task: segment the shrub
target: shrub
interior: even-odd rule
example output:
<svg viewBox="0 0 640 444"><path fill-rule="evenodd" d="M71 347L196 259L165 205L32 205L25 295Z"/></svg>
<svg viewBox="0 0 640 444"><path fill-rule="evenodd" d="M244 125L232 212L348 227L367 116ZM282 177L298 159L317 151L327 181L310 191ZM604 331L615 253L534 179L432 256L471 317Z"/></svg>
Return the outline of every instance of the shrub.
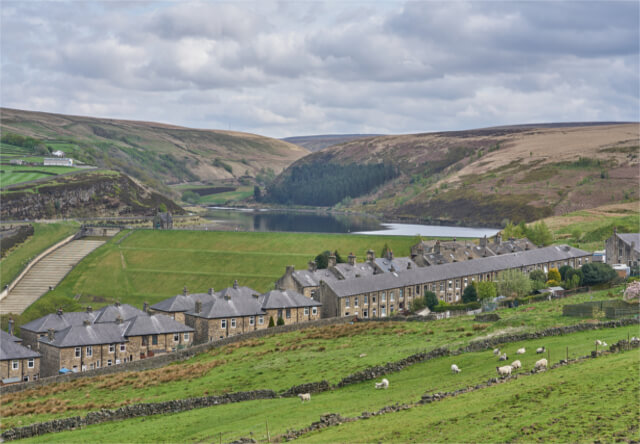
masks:
<svg viewBox="0 0 640 444"><path fill-rule="evenodd" d="M268 325L269 329L270 327L274 327L275 325L273 318L274 317L270 317L269 323Z"/></svg>
<svg viewBox="0 0 640 444"><path fill-rule="evenodd" d="M424 296L425 303L427 307L431 310L432 310L437 306L439 302L437 297L435 293L431 291L425 291Z"/></svg>
<svg viewBox="0 0 640 444"><path fill-rule="evenodd" d="M497 287L499 293L506 296L510 296L514 295L518 297L522 297L530 293L531 289L531 281L527 275L517 270L504 270L498 274Z"/></svg>
<svg viewBox="0 0 640 444"><path fill-rule="evenodd" d="M561 275L558 269L556 268L551 268L548 273L548 281L555 281L560 282L562 279Z"/></svg>
<svg viewBox="0 0 640 444"><path fill-rule="evenodd" d="M582 266L581 270L583 274L583 284L587 285L591 285L609 282L614 279L617 275L610 265L603 263L590 263Z"/></svg>
<svg viewBox="0 0 640 444"><path fill-rule="evenodd" d="M529 273L529 278L533 281L540 281L544 282L548 279L547 278L546 274L541 270L534 270Z"/></svg>
<svg viewBox="0 0 640 444"><path fill-rule="evenodd" d="M476 285L468 285L463 292L462 297L462 301L465 303L477 301L478 298L477 293L475 286Z"/></svg>
<svg viewBox="0 0 640 444"><path fill-rule="evenodd" d="M285 325L285 322L283 318L279 317L277 321L277 324L278 326Z"/></svg>
<svg viewBox="0 0 640 444"><path fill-rule="evenodd" d="M479 300L490 299L497 297L497 292L495 284L492 282L487 281L477 282L477 294Z"/></svg>
<svg viewBox="0 0 640 444"><path fill-rule="evenodd" d="M411 302L410 309L411 312L418 312L424 309L427 305L424 297L419 297L417 298L416 298Z"/></svg>
<svg viewBox="0 0 640 444"><path fill-rule="evenodd" d="M456 311L464 311L475 310L481 307L481 304L478 302L472 302L464 304L449 304L442 302L431 310L435 312Z"/></svg>

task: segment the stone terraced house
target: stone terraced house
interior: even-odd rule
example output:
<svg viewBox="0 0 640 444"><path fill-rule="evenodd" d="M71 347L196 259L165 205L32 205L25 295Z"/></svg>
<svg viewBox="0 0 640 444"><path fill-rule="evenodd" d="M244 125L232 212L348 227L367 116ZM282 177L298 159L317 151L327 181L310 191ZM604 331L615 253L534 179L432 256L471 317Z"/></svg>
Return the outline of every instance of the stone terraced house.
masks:
<svg viewBox="0 0 640 444"><path fill-rule="evenodd" d="M408 308L415 297L423 295L426 290L435 292L439 299L450 303L460 301L465 287L476 281L494 281L500 271L514 269L529 273L536 269L546 272L551 268L557 268L567 264L577 269L590 261L591 253L565 245L560 245L493 256L477 259L418 268L403 273L391 272L379 274L370 277L339 280L320 281L319 296L322 307L322 317L347 316L357 316L365 318L385 317Z"/></svg>
<svg viewBox="0 0 640 444"><path fill-rule="evenodd" d="M607 263L612 264L623 264L628 266L632 269L637 269L640 261L640 233L618 233L616 229L614 229L614 234L605 241L606 259Z"/></svg>
<svg viewBox="0 0 640 444"><path fill-rule="evenodd" d="M38 379L40 375L40 359L41 355L33 350L20 344L21 339L0 329L0 381L1 385L5 385L22 382L34 381Z"/></svg>
<svg viewBox="0 0 640 444"><path fill-rule="evenodd" d="M134 361L173 351L190 346L193 342L193 329L163 314L152 314L129 305L116 303L94 312L90 308L85 312L73 312L65 313L61 310L33 321L21 327L21 332L26 342L35 340L35 347L42 355L42 376L51 376L56 374L62 369L73 371L82 371Z"/></svg>
<svg viewBox="0 0 640 444"><path fill-rule="evenodd" d="M275 323L279 318L284 320L284 325L288 325L307 321L320 319L320 313L321 303L312 299L306 297L296 291L276 289L268 292L259 296L258 300L262 309L266 313L265 320L273 319Z"/></svg>

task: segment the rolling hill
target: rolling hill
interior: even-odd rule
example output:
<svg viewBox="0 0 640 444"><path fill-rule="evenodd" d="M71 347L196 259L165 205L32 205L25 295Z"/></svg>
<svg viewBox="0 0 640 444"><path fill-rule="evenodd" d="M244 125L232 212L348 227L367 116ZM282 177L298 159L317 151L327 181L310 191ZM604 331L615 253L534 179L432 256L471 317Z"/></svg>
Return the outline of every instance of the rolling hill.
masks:
<svg viewBox="0 0 640 444"><path fill-rule="evenodd" d="M380 134L338 134L336 135L324 135L302 136L298 136L283 138L282 140L305 148L312 152L316 152L328 147L356 140L380 136Z"/></svg>
<svg viewBox="0 0 640 444"><path fill-rule="evenodd" d="M40 140L51 150L62 150L69 156L86 163L123 172L156 188L168 191L167 184L198 181L207 182L224 179L232 180L246 175L254 177L261 171L270 169L278 173L295 160L308 154L306 149L283 141L252 134L228 131L193 129L159 123L74 116L1 108L2 118L0 125L3 134L11 133Z"/></svg>
<svg viewBox="0 0 640 444"><path fill-rule="evenodd" d="M322 150L297 161L280 175L269 190L271 199L305 187L322 190L324 200L335 188L343 192L333 193L331 205L339 204L352 210L380 214L390 218L477 225L500 225L507 219L517 222L528 221L608 204L638 200L639 162L640 150L638 124L602 124L546 125L491 128L465 131L377 137L349 142ZM382 164L395 166L397 175L385 175L384 180L374 181L366 194L355 194L363 187L352 178L353 166ZM316 175L314 184L301 178L301 173L321 169L331 172L325 176ZM293 204L310 204L292 200Z"/></svg>

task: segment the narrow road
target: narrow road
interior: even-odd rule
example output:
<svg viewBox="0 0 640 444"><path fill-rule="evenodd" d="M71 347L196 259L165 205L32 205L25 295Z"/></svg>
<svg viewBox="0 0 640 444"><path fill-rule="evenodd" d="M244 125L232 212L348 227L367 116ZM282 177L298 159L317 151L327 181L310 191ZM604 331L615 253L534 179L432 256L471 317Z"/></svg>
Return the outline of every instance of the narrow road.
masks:
<svg viewBox="0 0 640 444"><path fill-rule="evenodd" d="M13 313L20 314L30 305L47 292L50 286L55 287L71 270L77 264L86 256L104 243L104 241L94 240L75 240L54 251L35 264L12 290L0 303L0 314Z"/></svg>

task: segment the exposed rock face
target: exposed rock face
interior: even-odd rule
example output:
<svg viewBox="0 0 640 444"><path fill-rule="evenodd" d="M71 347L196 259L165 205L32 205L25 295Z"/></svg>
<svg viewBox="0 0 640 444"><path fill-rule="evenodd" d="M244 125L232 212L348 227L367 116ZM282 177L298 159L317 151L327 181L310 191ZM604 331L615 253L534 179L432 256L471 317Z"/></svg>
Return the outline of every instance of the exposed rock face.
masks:
<svg viewBox="0 0 640 444"><path fill-rule="evenodd" d="M98 172L89 172L56 177L44 182L31 183L12 188L3 194L0 215L4 220L64 217L111 216L134 215L153 215L160 205L164 204L169 211L179 214L184 212L182 208L166 197L144 188L125 175L116 173Z"/></svg>

